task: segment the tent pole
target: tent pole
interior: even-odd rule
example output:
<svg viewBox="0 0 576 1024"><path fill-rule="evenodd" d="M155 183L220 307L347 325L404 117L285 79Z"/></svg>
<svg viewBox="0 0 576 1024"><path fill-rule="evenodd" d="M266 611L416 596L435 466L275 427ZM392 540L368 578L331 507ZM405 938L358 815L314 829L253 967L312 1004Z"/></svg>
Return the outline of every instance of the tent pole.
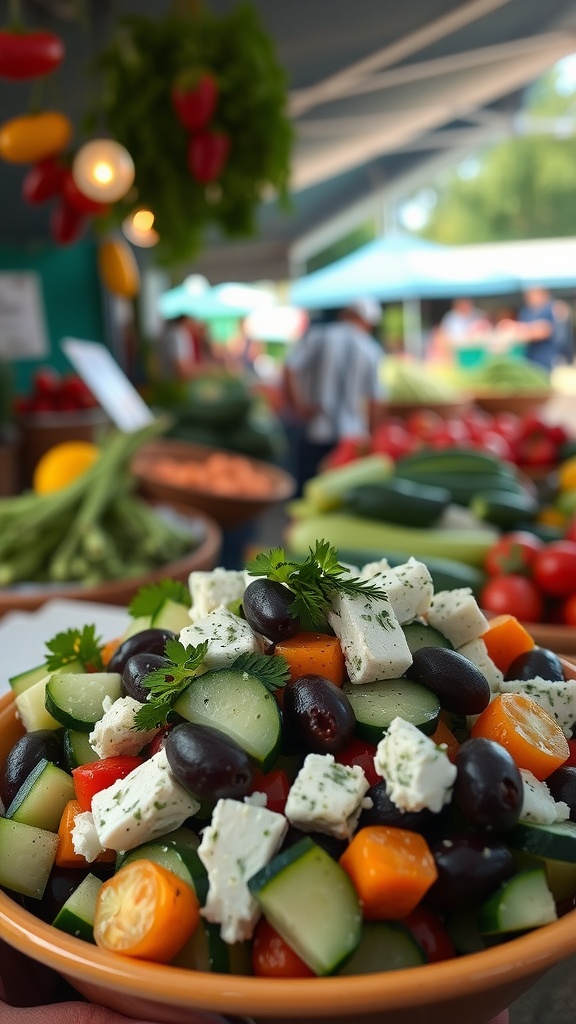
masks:
<svg viewBox="0 0 576 1024"><path fill-rule="evenodd" d="M406 355L419 360L423 358L423 345L422 328L421 303L419 299L403 299L403 320L404 350Z"/></svg>

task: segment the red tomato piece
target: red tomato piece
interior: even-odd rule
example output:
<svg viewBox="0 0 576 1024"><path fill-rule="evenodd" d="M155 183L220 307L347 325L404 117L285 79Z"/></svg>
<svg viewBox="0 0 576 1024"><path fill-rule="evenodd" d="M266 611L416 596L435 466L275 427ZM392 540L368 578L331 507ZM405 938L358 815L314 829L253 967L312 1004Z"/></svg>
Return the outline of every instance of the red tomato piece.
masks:
<svg viewBox="0 0 576 1024"><path fill-rule="evenodd" d="M428 962L436 962L453 958L457 955L454 945L440 917L433 911L422 905L420 905L404 918L402 923L410 930L416 940L425 952Z"/></svg>
<svg viewBox="0 0 576 1024"><path fill-rule="evenodd" d="M549 543L537 555L532 565L533 579L545 594L555 597L565 597L574 592L576 580L576 542L568 540L560 540Z"/></svg>
<svg viewBox="0 0 576 1024"><path fill-rule="evenodd" d="M251 793L257 792L266 794L266 807L270 810L282 814L284 813L287 798L291 783L286 772L281 769L277 769L264 774L258 770L254 770Z"/></svg>
<svg viewBox="0 0 576 1024"><path fill-rule="evenodd" d="M539 622L543 620L544 603L537 587L532 581L524 576L513 574L505 576L499 576L489 579L480 592L480 606L485 610L497 615L505 614L514 615L517 619L527 622Z"/></svg>
<svg viewBox="0 0 576 1024"><path fill-rule="evenodd" d="M544 542L534 534L527 531L512 531L505 534L490 547L485 559L484 568L487 573L492 576L515 574L527 574L538 552L544 548Z"/></svg>
<svg viewBox="0 0 576 1024"><path fill-rule="evenodd" d="M335 756L335 761L343 765L350 766L357 765L362 768L371 787L382 781L381 777L376 771L374 765L374 757L376 753L376 746L364 740L353 738L346 748Z"/></svg>
<svg viewBox="0 0 576 1024"><path fill-rule="evenodd" d="M315 977L314 973L266 920L262 918L257 924L252 945L252 965L255 976L277 978L302 978Z"/></svg>
<svg viewBox="0 0 576 1024"><path fill-rule="evenodd" d="M90 811L94 794L107 788L120 779L124 778L143 762L143 758L136 756L120 755L106 758L86 764L72 770L72 774L77 798L83 811Z"/></svg>

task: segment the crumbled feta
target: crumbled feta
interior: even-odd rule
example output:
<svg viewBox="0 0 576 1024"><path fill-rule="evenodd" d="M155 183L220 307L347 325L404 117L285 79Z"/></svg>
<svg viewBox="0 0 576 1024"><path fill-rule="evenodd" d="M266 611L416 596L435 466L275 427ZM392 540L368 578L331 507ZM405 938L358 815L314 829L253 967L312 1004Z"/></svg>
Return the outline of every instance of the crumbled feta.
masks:
<svg viewBox="0 0 576 1024"><path fill-rule="evenodd" d="M380 679L398 678L412 664L412 656L401 626L387 597L370 599L361 594L350 595L339 593L331 600L328 620L340 642L349 678L352 683L365 683Z"/></svg>
<svg viewBox="0 0 576 1024"><path fill-rule="evenodd" d="M220 934L223 940L232 944L250 938L261 912L248 887L248 880L271 860L280 847L289 826L284 816L265 808L230 799L220 799L215 806L210 824L203 831L197 854L207 870L209 886L206 903L200 912L208 921L221 924Z"/></svg>
<svg viewBox="0 0 576 1024"><path fill-rule="evenodd" d="M93 862L104 849L99 839L94 823L93 814L89 811L77 813L74 819L71 835L74 852L79 855L84 857L87 862Z"/></svg>
<svg viewBox="0 0 576 1024"><path fill-rule="evenodd" d="M177 781L170 772L166 751L163 749L137 767L126 777L118 780L111 786L95 794L92 800L92 812L98 837L103 847L119 851L127 850L176 829L188 818L198 811L200 804Z"/></svg>
<svg viewBox="0 0 576 1024"><path fill-rule="evenodd" d="M261 650L259 639L244 619L236 615L223 605L221 605L193 624L182 629L179 635L180 642L185 646L197 646L203 642L208 641L208 650L203 662L205 667L211 669L226 667L241 654L257 652Z"/></svg>
<svg viewBox="0 0 576 1024"><path fill-rule="evenodd" d="M456 768L450 761L443 746L438 746L415 726L400 717L396 717L392 721L383 739L379 742L374 760L375 769L385 780L387 794L397 807L406 811L419 811L425 808L437 813L450 799L457 772Z"/></svg>
<svg viewBox="0 0 576 1024"><path fill-rule="evenodd" d="M303 831L322 832L343 839L351 838L357 825L369 784L360 766L347 766L336 763L333 754L311 754L306 756L304 763L290 789L285 809L286 816L293 825Z"/></svg>
<svg viewBox="0 0 576 1024"><path fill-rule="evenodd" d="M500 685L500 692L505 693L520 693L530 697L553 717L559 724L567 738L571 738L573 727L576 723L576 679L571 679L564 681L547 681L540 676L527 681L521 680L504 680Z"/></svg>
<svg viewBox="0 0 576 1024"><path fill-rule="evenodd" d="M475 665L487 680L493 695L500 691L500 685L503 680L503 674L490 657L484 640L479 637L457 648L458 653L467 658Z"/></svg>
<svg viewBox="0 0 576 1024"><path fill-rule="evenodd" d="M143 705L130 696L122 697L114 701L109 696L105 696L103 700L104 715L95 725L93 730L89 735L90 744L99 758L122 755L136 755L147 745L160 729L156 728L149 730L137 730L134 721L136 713Z"/></svg>
<svg viewBox="0 0 576 1024"><path fill-rule="evenodd" d="M436 629L449 639L455 648L459 648L470 641L476 639L486 632L489 626L488 621L478 605L470 587L459 589L440 591L435 594L425 618L429 625Z"/></svg>
<svg viewBox="0 0 576 1024"><path fill-rule="evenodd" d="M196 570L190 573L188 582L192 603L190 611L190 616L193 622L203 618L221 605L227 605L242 598L247 584L247 579L245 571L229 570L221 567L217 567L211 571L202 571Z"/></svg>
<svg viewBox="0 0 576 1024"><path fill-rule="evenodd" d="M397 566L385 569L371 577L374 583L383 588L391 604L399 623L404 624L424 615L429 609L433 596L434 589L433 582L429 569L425 564L411 557L408 561Z"/></svg>
<svg viewBox="0 0 576 1024"><path fill-rule="evenodd" d="M391 568L389 562L385 557L379 560L364 564L361 569L359 575L360 579L371 579L383 573Z"/></svg>
<svg viewBox="0 0 576 1024"><path fill-rule="evenodd" d="M555 800L545 782L539 780L528 770L520 768L523 784L523 800L520 820L545 825L549 825L559 821L569 820L570 809L565 802Z"/></svg>

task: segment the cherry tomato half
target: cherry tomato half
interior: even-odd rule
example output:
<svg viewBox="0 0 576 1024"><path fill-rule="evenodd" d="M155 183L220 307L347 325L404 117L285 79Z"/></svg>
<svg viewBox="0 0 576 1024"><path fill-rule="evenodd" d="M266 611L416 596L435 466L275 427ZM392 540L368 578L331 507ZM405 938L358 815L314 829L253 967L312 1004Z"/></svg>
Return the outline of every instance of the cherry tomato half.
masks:
<svg viewBox="0 0 576 1024"><path fill-rule="evenodd" d="M489 579L480 592L480 604L483 609L497 615L508 614L526 622L538 622L542 621L544 610L544 604L541 594L533 581L524 576L515 574L504 576L496 576Z"/></svg>
<svg viewBox="0 0 576 1024"><path fill-rule="evenodd" d="M350 767L357 765L362 768L371 787L382 781L381 777L376 771L374 765L374 757L376 753L376 746L364 740L353 738L347 746L335 756L335 760L339 763Z"/></svg>
<svg viewBox="0 0 576 1024"><path fill-rule="evenodd" d="M491 576L495 576L515 574L527 574L538 552L544 548L544 542L534 534L527 531L513 531L503 535L490 548L487 553L484 564L485 571Z"/></svg>
<svg viewBox="0 0 576 1024"><path fill-rule="evenodd" d="M416 940L425 952L428 962L436 962L452 958L457 955L454 945L440 918L435 912L423 905L419 905L408 915L403 919L403 923L407 926Z"/></svg>
<svg viewBox="0 0 576 1024"><path fill-rule="evenodd" d="M308 966L274 929L265 918L261 918L257 925L253 939L252 954L252 965L255 976L276 978L315 977L314 973Z"/></svg>

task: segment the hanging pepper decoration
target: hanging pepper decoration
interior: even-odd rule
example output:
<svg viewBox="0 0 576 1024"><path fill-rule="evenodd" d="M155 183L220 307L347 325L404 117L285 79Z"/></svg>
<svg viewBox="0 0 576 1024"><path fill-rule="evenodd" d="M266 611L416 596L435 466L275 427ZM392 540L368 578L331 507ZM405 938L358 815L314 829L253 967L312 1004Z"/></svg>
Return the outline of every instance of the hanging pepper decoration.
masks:
<svg viewBox="0 0 576 1024"><path fill-rule="evenodd" d="M171 89L171 101L178 118L183 127L188 131L193 132L204 128L211 120L217 107L219 91L218 83L214 75L208 71L186 72L179 76Z"/></svg>
<svg viewBox="0 0 576 1024"><path fill-rule="evenodd" d="M18 164L25 163L36 163L60 152L66 148L72 135L73 127L69 118L57 111L45 111L40 113L23 115L9 119L0 125L0 158L10 163Z"/></svg>
<svg viewBox="0 0 576 1024"><path fill-rule="evenodd" d="M66 53L62 39L52 31L28 31L20 30L0 30L0 77L12 80L28 80L51 74L61 63Z"/></svg>

